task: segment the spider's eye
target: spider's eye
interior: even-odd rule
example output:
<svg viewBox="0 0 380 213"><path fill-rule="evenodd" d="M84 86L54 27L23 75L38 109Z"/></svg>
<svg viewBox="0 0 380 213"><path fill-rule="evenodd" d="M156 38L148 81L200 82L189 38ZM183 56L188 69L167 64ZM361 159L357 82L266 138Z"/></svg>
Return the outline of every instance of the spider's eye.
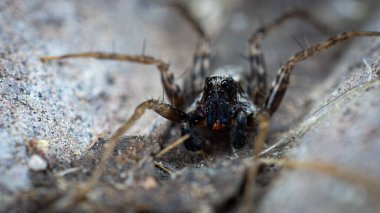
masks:
<svg viewBox="0 0 380 213"><path fill-rule="evenodd" d="M207 81L206 84L207 87L209 88L213 86L213 85L212 81Z"/></svg>
<svg viewBox="0 0 380 213"><path fill-rule="evenodd" d="M233 84L233 80L230 78L228 78L224 80L221 82L221 87L224 89L229 90L233 88L232 86Z"/></svg>
<svg viewBox="0 0 380 213"><path fill-rule="evenodd" d="M221 83L222 88L227 88L228 86L228 82L225 80L224 79Z"/></svg>

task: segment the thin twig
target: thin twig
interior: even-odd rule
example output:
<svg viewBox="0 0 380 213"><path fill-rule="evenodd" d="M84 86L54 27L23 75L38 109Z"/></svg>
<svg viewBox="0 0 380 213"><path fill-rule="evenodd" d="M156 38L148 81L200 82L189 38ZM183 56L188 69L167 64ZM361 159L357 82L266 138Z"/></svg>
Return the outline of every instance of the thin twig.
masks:
<svg viewBox="0 0 380 213"><path fill-rule="evenodd" d="M106 133L101 133L97 135L86 148L83 153L84 154L88 152L98 141L98 140L104 136L105 134Z"/></svg>
<svg viewBox="0 0 380 213"><path fill-rule="evenodd" d="M154 157L159 158L161 157L168 152L177 146L181 144L185 141L191 137L189 136L191 135L187 134L181 137L171 144L165 148Z"/></svg>
<svg viewBox="0 0 380 213"><path fill-rule="evenodd" d="M163 163L161 162L154 161L154 165L159 168L161 169L170 175L174 172L173 171L163 165Z"/></svg>
<svg viewBox="0 0 380 213"><path fill-rule="evenodd" d="M376 206L377 212L380 212L380 203L378 202L380 199L380 185L374 180L361 174L355 172L351 170L339 168L333 165L326 163L315 161L302 161L287 159L262 158L261 158L259 161L260 164L270 165L274 164L283 167L291 169L306 170L310 170L320 172L332 176L336 177L336 178L345 180L358 185L364 187L369 194L373 196Z"/></svg>

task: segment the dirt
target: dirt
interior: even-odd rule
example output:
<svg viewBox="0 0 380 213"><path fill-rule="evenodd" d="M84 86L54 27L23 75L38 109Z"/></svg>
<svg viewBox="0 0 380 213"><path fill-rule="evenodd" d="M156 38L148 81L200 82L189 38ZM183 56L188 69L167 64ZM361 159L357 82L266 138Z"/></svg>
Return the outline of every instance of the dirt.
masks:
<svg viewBox="0 0 380 213"><path fill-rule="evenodd" d="M180 83L188 71L197 39L195 34L178 14L165 6L165 1L74 1L20 1L0 2L0 136L3 146L0 152L0 200L2 212L178 212L234 212L244 209L245 188L254 187L251 212L376 212L380 204L379 196L374 192L380 184L380 170L377 164L380 150L379 72L380 38L363 38L333 48L297 65L287 94L279 110L271 120L271 128L266 147L276 146L265 153L265 157L294 159L301 162L315 162L331 166L347 176L342 177L332 172L322 172L317 169L286 169L274 164L261 166L255 183L247 182L246 173L254 151L248 146L234 154L228 146L210 145L204 154L190 152L180 145L159 159L153 156L179 137L179 129L150 112L131 131L120 140L100 180L82 200L75 196L90 179L107 145L107 138L132 112L139 103L149 98L162 98L162 89L156 68L130 64L92 60L69 60L47 63L40 63L39 56L85 51L111 51L135 54L146 53L170 62L171 68ZM247 67L248 63L242 55L246 50L246 42L255 28L292 9L303 8L328 25L328 33L321 33L301 21L295 21L278 30L263 43L270 80L272 80L280 63L305 46L320 41L330 35L349 30L378 30L380 13L377 1L309 1L307 6L304 1L216 1L208 0L189 3L213 39L213 68L232 63ZM94 140L95 145L87 149Z"/></svg>

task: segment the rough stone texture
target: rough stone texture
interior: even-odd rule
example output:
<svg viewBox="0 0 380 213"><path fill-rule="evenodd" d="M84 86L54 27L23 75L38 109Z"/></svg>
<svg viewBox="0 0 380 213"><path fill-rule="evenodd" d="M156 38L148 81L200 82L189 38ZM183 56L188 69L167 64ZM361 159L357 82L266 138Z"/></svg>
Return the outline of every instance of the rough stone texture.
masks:
<svg viewBox="0 0 380 213"><path fill-rule="evenodd" d="M0 139L2 146L0 153L0 202L5 210L57 210L65 197L70 194L76 181L85 181L91 173L103 148L100 143L84 155L85 148L98 134L111 132L127 118L138 103L149 98L163 96L158 73L153 67L95 60L70 60L43 64L38 60L39 56L91 50L113 51L135 54L145 53L169 61L175 76L181 79L189 66L197 37L182 19L173 11L151 1L103 1L99 0L67 1L1 1L0 7ZM291 86L278 113L273 118L269 143L286 140L293 149L281 149L278 153L302 160L318 160L359 172L379 182L378 154L379 150L379 68L379 38L362 39L346 51L342 45L319 55L297 67L291 80ZM174 172L170 175L155 167L151 155L179 134L175 128L169 140L128 137L121 142L102 182L89 197L89 203L80 204L77 209L91 211L120 210L195 211L234 210L239 203L239 191L243 181L244 166L240 159L232 159L230 151L212 153L207 160L196 154L188 152L182 147L176 149L159 161ZM234 63L246 66L248 62L238 53L244 53L247 38L254 28L293 8L306 8L334 29L331 33L361 28L368 18L374 21L364 29L377 30L379 17L372 16L377 7L376 1L309 1L307 6L303 1L197 1L190 3L213 38L215 65ZM259 192L258 206L262 212L313 212L325 210L339 212L373 211L375 200L359 186L315 172L283 171L275 181L259 180L270 187ZM295 21L277 31L265 41L264 47L271 78L279 65L300 48L295 40L305 45L317 42L326 37L300 21ZM45 174L28 171L28 157L25 143L32 139L44 139L50 142L49 163L51 170ZM149 113L131 132L146 133L156 115ZM239 155L246 156L250 152L244 149ZM365 66L363 59L367 61L371 69ZM144 52L144 39L147 45Z"/></svg>
<svg viewBox="0 0 380 213"><path fill-rule="evenodd" d="M299 144L288 153L291 158L303 161L314 161L326 163L361 176L375 183L369 190L364 185L350 183L341 179L312 172L304 172L298 171L284 172L272 186L267 195L263 198L263 202L261 207L263 212L299 212L302 208L302 212L379 212L380 194L372 194L371 190L380 191L380 169L379 165L380 137L380 98L380 71L379 67L380 57L380 39L359 41L348 50L337 64L334 72L327 81L320 85L323 96L318 95L314 97L323 97L313 105L312 109L297 129L290 136ZM376 29L379 25L379 12L365 28L370 29Z"/></svg>

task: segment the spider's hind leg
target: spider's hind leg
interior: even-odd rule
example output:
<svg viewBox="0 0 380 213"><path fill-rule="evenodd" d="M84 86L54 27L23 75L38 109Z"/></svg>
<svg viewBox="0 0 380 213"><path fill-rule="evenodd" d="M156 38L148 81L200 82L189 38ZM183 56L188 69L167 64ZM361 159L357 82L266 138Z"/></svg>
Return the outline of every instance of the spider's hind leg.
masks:
<svg viewBox="0 0 380 213"><path fill-rule="evenodd" d="M198 94L202 89L206 77L209 73L210 63L210 48L209 39L203 37L200 39L193 57L193 65L192 69L191 82L193 90L193 95L194 97L198 95Z"/></svg>
<svg viewBox="0 0 380 213"><path fill-rule="evenodd" d="M301 10L295 10L284 14L278 18L268 24L257 29L252 35L249 40L249 48L248 57L250 65L251 72L250 81L251 82L250 89L251 90L250 94L256 105L263 106L265 101L265 98L268 92L267 83L267 76L264 58L261 46L263 39L273 30L278 27L290 20L294 18L299 18L309 23L323 33L325 31L324 26L307 13Z"/></svg>
<svg viewBox="0 0 380 213"><path fill-rule="evenodd" d="M323 50L331 47L340 42L345 41L351 39L355 37L364 36L380 36L380 32L363 31L365 32L346 32L338 34L329 38L328 39L308 48L301 51L290 57L288 61L282 66L281 66L275 79L272 84L268 97L266 98L265 107L271 115L276 111L280 104L283 98L288 87L290 75L293 70L294 66L299 62L307 59L317 53Z"/></svg>
<svg viewBox="0 0 380 213"><path fill-rule="evenodd" d="M203 28L200 23L189 10L186 6L180 3L172 3L171 5L190 25L193 29L198 35L199 39L193 58L193 63L191 71L191 75L190 79L186 83L187 87L190 87L189 92L193 100L203 88L204 82L205 77L209 74L210 64L210 40L206 32Z"/></svg>

